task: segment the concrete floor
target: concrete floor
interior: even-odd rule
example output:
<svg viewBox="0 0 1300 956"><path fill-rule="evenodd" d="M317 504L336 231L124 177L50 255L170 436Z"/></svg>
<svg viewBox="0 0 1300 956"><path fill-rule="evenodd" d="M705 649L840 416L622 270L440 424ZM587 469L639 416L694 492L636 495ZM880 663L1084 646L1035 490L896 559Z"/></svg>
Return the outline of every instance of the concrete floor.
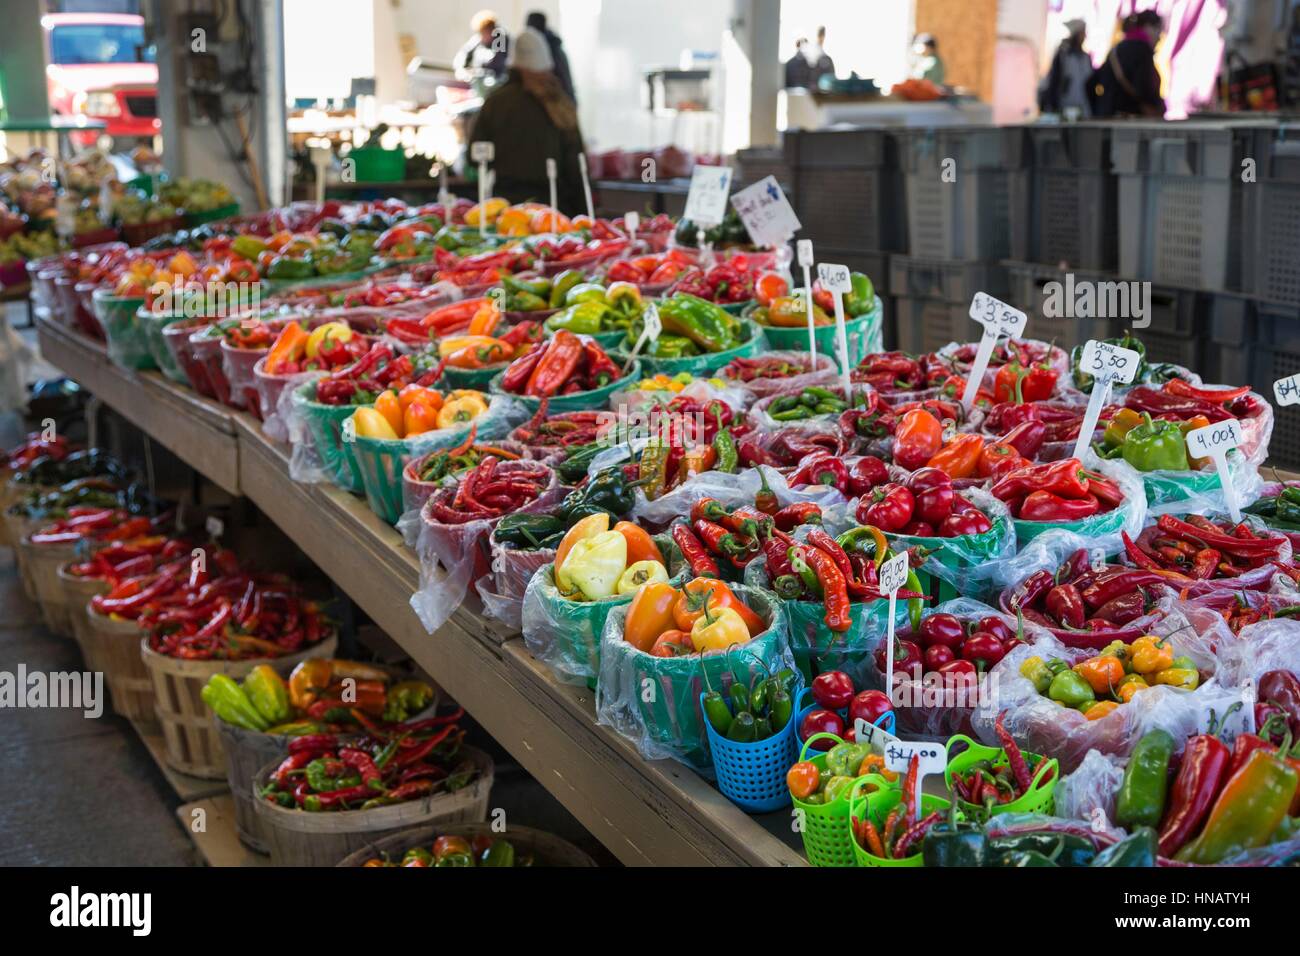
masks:
<svg viewBox="0 0 1300 956"><path fill-rule="evenodd" d="M4 711L0 761L7 782L0 805L0 866L24 865L139 866L185 866L200 863L196 849L174 813L181 801L129 723L106 709L98 719L87 719L80 710L18 709ZM74 641L54 636L44 628L39 609L24 596L11 549L0 547L0 671L14 673L21 662L29 672L79 672L84 664ZM469 742L493 755L497 769L490 807L504 809L508 822L548 830L579 845L604 865L615 859L536 781L481 729L467 719ZM0 448L13 445L26 431L18 415L0 412ZM58 373L41 361L31 329L19 332L35 357L27 379ZM17 324L20 312L11 307L8 317Z"/></svg>

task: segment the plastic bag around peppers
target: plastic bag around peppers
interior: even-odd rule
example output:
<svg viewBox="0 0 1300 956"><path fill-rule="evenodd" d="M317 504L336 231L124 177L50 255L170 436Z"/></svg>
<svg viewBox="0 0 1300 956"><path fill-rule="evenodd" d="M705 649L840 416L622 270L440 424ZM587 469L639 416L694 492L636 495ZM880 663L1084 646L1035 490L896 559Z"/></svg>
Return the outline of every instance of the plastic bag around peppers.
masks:
<svg viewBox="0 0 1300 956"><path fill-rule="evenodd" d="M1165 728L1178 743L1208 728L1212 713L1221 716L1234 704L1242 701L1242 688L1224 683L1230 675L1212 676L1191 691L1163 685L1147 687L1100 719L1090 720L1081 712L1043 695L1021 671L1021 665L1031 657L1063 660L1071 666L1094 655L1092 651L1064 646L1049 635L1038 635L1033 643L1012 649L990 672L998 711L1006 711L1006 728L1024 749L1057 757L1065 773L1076 769L1090 750L1127 758L1138 741L1149 729ZM1223 669L1206 639L1179 622L1159 622L1148 632L1171 642L1174 656L1189 656L1209 673L1211 668ZM990 745L998 745L994 727L996 713L989 715L976 711L972 722L979 738ZM1233 733L1254 730L1253 716L1238 709L1230 722Z"/></svg>
<svg viewBox="0 0 1300 956"><path fill-rule="evenodd" d="M668 658L652 656L628 643L622 636L628 608L620 605L609 612L600 639L600 669L596 692L597 723L611 727L634 743L645 759L673 758L711 776L712 772L700 696L707 686L725 693L734 681L749 687L756 677L769 675L794 665L789 646L785 605L767 590L733 585L734 594L767 622L767 628L747 643L722 651Z"/></svg>
<svg viewBox="0 0 1300 956"><path fill-rule="evenodd" d="M1034 368L1053 373L1049 394L1030 393L1042 399L1051 398L1058 390L1071 384L1069 355L1060 347L1038 340L1009 340L995 348L980 386L996 396L999 372L1015 361L1026 371L1032 373ZM937 358L964 380L971 370L978 347L978 342L968 343L951 343L938 351ZM1041 378L1043 385L1037 387L1046 387L1047 378ZM1007 383L1008 377L1004 372L1003 382ZM1025 384L1022 380L1022 395Z"/></svg>
<svg viewBox="0 0 1300 956"><path fill-rule="evenodd" d="M828 387L835 384L838 378L837 366L831 356L819 353L814 364L806 351L769 351L753 357L739 357L716 371L716 376L749 393L755 400L812 386Z"/></svg>
<svg viewBox="0 0 1300 956"><path fill-rule="evenodd" d="M544 476L544 483L540 492L509 510L493 509L479 516L458 509L457 495L474 474L479 482L483 474L483 464L463 477L456 488L443 488L428 498L419 512L406 512L399 521L399 529L416 550L421 566L419 587L409 602L429 633L436 631L451 615L463 600L470 583L489 571L489 536L497 521L506 513L538 513L556 505L563 494L554 471L538 462L519 461L496 464L490 480L510 483L523 474Z"/></svg>
<svg viewBox="0 0 1300 956"><path fill-rule="evenodd" d="M1267 589L1273 578L1280 575L1292 577L1295 572L1291 540L1284 534L1266 528L1262 522L1246 514L1241 525L1256 537L1245 538L1233 530L1239 527L1226 515L1162 515L1124 543L1123 561L1129 565L1167 574L1172 586L1194 596L1224 589Z"/></svg>
<svg viewBox="0 0 1300 956"><path fill-rule="evenodd" d="M1272 406L1261 396L1245 387L1233 388L1210 386L1199 387L1180 380L1172 380L1161 386L1139 386L1129 390L1124 397L1124 407L1136 411L1150 413L1153 417L1186 422L1201 415L1212 423L1234 418L1239 422L1242 438L1239 450L1252 463L1258 467L1266 460L1273 426Z"/></svg>

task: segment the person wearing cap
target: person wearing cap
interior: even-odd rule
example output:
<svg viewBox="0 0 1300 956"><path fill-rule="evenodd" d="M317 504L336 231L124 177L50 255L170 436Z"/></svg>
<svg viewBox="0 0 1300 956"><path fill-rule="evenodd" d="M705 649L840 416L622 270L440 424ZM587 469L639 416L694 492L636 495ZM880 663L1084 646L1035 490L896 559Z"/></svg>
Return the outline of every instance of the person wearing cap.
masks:
<svg viewBox="0 0 1300 956"><path fill-rule="evenodd" d="M911 75L911 79L925 79L939 86L944 84L945 72L944 65L937 51L937 42L931 33L918 33L914 39L912 49L914 60Z"/></svg>
<svg viewBox="0 0 1300 956"><path fill-rule="evenodd" d="M575 102L565 93L554 71L555 65L545 35L529 27L516 36L510 50L506 82L490 92L478 114L467 142L490 141L494 143L495 194L514 203L528 201L549 202L546 159L557 160L557 203L561 212L571 215L586 210L578 158L583 149Z"/></svg>
<svg viewBox="0 0 1300 956"><path fill-rule="evenodd" d="M1087 118L1092 114L1088 89L1089 79L1093 71L1091 58L1084 48L1086 36L1086 23L1081 19L1074 18L1066 22L1067 36L1061 43L1053 58L1051 66L1040 90L1039 107L1042 112L1071 115L1077 118Z"/></svg>
<svg viewBox="0 0 1300 956"><path fill-rule="evenodd" d="M480 10L471 20L472 35L456 54L453 61L455 75L461 82L490 84L503 78L506 72L509 43L508 34L500 27L497 15L491 10Z"/></svg>

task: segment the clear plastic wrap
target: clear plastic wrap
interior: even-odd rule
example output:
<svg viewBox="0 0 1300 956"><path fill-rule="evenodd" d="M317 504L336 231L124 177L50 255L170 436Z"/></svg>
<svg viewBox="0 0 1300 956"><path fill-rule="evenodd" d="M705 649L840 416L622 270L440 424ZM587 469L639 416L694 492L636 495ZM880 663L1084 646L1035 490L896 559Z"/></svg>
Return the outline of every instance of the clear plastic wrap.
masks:
<svg viewBox="0 0 1300 956"><path fill-rule="evenodd" d="M1238 686L1251 682L1256 684L1265 673L1272 670L1287 670L1300 675L1300 620L1287 617L1261 622L1242 629L1239 639L1224 656L1224 680ZM1253 695L1247 686L1246 695L1253 704Z"/></svg>
<svg viewBox="0 0 1300 956"><path fill-rule="evenodd" d="M1095 831L1099 826L1118 835L1122 831L1113 824L1116 795L1122 782L1126 760L1116 756L1095 751L1089 751L1074 771L1063 776L1058 782L1054 794L1055 816L1087 822Z"/></svg>
<svg viewBox="0 0 1300 956"><path fill-rule="evenodd" d="M680 516L689 514L692 504L703 497L713 497L728 507L753 504L761 485L760 473L752 467L736 473L709 471L696 474L677 487L653 500L647 499L642 489L636 489L636 502L630 513L633 518L656 527L667 525ZM782 507L797 502L813 501L825 510L844 501L838 490L820 485L791 489L783 475L773 468L763 468L767 483ZM593 463L589 475L614 462L614 455L602 464L603 451Z"/></svg>
<svg viewBox="0 0 1300 956"><path fill-rule="evenodd" d="M768 629L747 643L722 652L671 658L656 657L636 649L622 638L627 606L614 607L607 616L600 641L600 668L596 691L597 720L632 741L645 759L673 758L711 776L712 771L699 699L707 685L724 693L737 678L748 686L755 676L772 674L794 663L789 649L785 608L770 592L738 585L733 588L737 596L768 622Z"/></svg>
<svg viewBox="0 0 1300 956"><path fill-rule="evenodd" d="M836 384L839 380L838 366L830 355L820 352L816 356L816 370L781 378L759 378L748 382L734 381L734 387L749 392L750 403L769 396L797 391L809 386L827 387ZM807 363L809 354L805 351L787 351L777 350L763 353L761 359Z"/></svg>
<svg viewBox="0 0 1300 956"><path fill-rule="evenodd" d="M265 414L263 421L263 432L274 441L288 443L291 439L290 419L293 415L292 393L307 383L321 379L326 373L320 370L303 372L290 375L269 376L255 369L259 397ZM306 426L300 423L300 429Z"/></svg>
<svg viewBox="0 0 1300 956"><path fill-rule="evenodd" d="M342 423L355 410L354 406L327 406L309 399L308 394L314 394L314 384L322 375L306 378L301 385L283 390L275 412L284 424L291 447L290 476L296 481L306 483L333 482L351 491L361 491L361 477L351 450L351 443L342 442Z"/></svg>
<svg viewBox="0 0 1300 956"><path fill-rule="evenodd" d="M1070 555L1081 548L1093 551L1100 550L1109 556L1118 553L1123 547L1121 531L1135 538L1144 526L1146 517L1146 499L1142 483L1131 468L1120 469L1112 462L1100 460L1089 451L1082 462L1085 466L1117 481L1126 499L1115 511L1120 513L1119 519L1104 523L1096 521L1114 513L1093 516L1080 522L1065 523L1040 533L1027 542L1020 540L1019 531L1025 523L1017 522L1018 535L1016 552L1011 557L989 562L971 570L967 582L988 592L1000 591L1021 581L1037 570L1054 570ZM1098 525L1114 525L1103 531Z"/></svg>
<svg viewBox="0 0 1300 956"><path fill-rule="evenodd" d="M570 683L589 684L599 673L602 631L611 610L631 604L632 594L616 596L600 601L574 601L562 597L554 581L554 568L548 562L538 568L528 580L523 593L521 627L525 643L534 657L548 665L560 680ZM688 574L676 545L665 535L657 535L655 540L667 562L671 583L679 587L686 582Z"/></svg>
<svg viewBox="0 0 1300 956"><path fill-rule="evenodd" d="M615 392L610 396L609 407L614 411L624 410L624 414L643 412L655 407L665 405L679 396L693 398L704 403L720 400L729 406L738 419L753 402L753 395L738 385L714 385L711 379L696 379L678 392L659 390L645 390L633 388Z"/></svg>
<svg viewBox="0 0 1300 956"><path fill-rule="evenodd" d="M1162 470L1140 472L1121 458L1108 462L1115 470L1131 472L1144 487L1147 503L1147 519L1166 513L1177 514L1217 512L1226 512L1226 503L1220 479L1213 467L1205 471L1178 471ZM1229 459L1229 472L1239 508L1245 508L1260 497L1264 483L1258 471L1258 464L1242 456L1234 455Z"/></svg>
<svg viewBox="0 0 1300 956"><path fill-rule="evenodd" d="M431 507L442 496L454 494L453 489L444 489L428 499L418 513L409 512L399 520L398 527L409 544L412 533L416 535L414 546L421 566L419 587L409 601L428 632L432 634L447 620L463 600L469 584L490 571L488 538L499 518L472 520L464 523L450 524L434 520ZM520 508L516 513L538 513L553 507L562 497L563 491L552 471L549 485L536 499ZM507 462L499 466L498 474L508 474L512 468L523 463Z"/></svg>
<svg viewBox="0 0 1300 956"><path fill-rule="evenodd" d="M989 673L996 682L996 709L991 715L976 711L972 723L979 738L992 746L997 741L993 726L997 711L1006 711L1005 726L1020 745L1029 751L1057 756L1064 772L1073 772L1090 750L1127 757L1143 734L1160 727L1170 732L1180 748L1188 737L1207 729L1212 713L1222 716L1233 704L1242 700L1242 690L1234 685L1225 686L1216 675L1191 692L1160 685L1147 688L1103 718L1089 722L1081 712L1063 706L1039 693L1031 682L1019 673L1020 666L1028 657L1059 658L1073 664L1093 655L1090 650L1069 648L1047 635L1039 635L1033 644L1015 648ZM1208 669L1219 666L1210 644L1201 635L1172 622L1161 622L1151 632L1170 639L1176 656L1187 655ZM1230 733L1254 730L1253 715L1239 709L1230 720Z"/></svg>
<svg viewBox="0 0 1300 956"><path fill-rule="evenodd" d="M254 372L257 363L269 353L269 347L253 349L238 348L233 346L227 341L223 341L220 348L221 359L224 372L230 387L230 404L250 412L255 417L261 420L263 416L257 379Z"/></svg>
<svg viewBox="0 0 1300 956"><path fill-rule="evenodd" d="M542 568L552 563L557 552L553 549L526 550L506 548L491 542L491 572L476 581L475 587L482 601L485 615L500 621L515 630L522 630L522 607L528 585L532 577Z"/></svg>

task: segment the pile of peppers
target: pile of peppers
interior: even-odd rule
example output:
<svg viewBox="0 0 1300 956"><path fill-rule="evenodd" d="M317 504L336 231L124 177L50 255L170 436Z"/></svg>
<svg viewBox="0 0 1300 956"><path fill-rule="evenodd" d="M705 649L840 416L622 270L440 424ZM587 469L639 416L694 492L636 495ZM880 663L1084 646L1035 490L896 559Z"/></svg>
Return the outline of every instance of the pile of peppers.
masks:
<svg viewBox="0 0 1300 956"><path fill-rule="evenodd" d="M500 383L502 390L509 393L540 398L578 393L600 388L622 378L623 372L595 340L582 338L566 330L559 330L549 341L536 345L507 366Z"/></svg>
<svg viewBox="0 0 1300 956"><path fill-rule="evenodd" d="M397 862L391 859L385 854L365 861L362 866L367 868L400 867L414 868L533 867L536 861L531 853L518 851L510 841L481 834L468 839L462 836L446 835L436 837L430 847L419 846L408 848Z"/></svg>
<svg viewBox="0 0 1300 956"><path fill-rule="evenodd" d="M476 465L463 473L454 486L441 488L432 495L426 505L428 518L443 524L462 524L477 520L492 520L518 510L536 500L547 489L554 473L543 463L523 460L503 461L489 453Z"/></svg>
<svg viewBox="0 0 1300 956"><path fill-rule="evenodd" d="M429 388L440 376L441 369L434 367L432 356L424 352L413 355L398 355L392 346L381 342L375 344L358 360L334 371L316 383L314 401L327 405L365 405L373 403L380 394L387 390L399 391L410 383Z"/></svg>
<svg viewBox="0 0 1300 956"><path fill-rule="evenodd" d="M1054 462L1023 466L1005 474L994 482L990 490L993 495L1006 503L1014 517L1024 521L1055 523L1079 521L1093 515L1110 511L1122 504L1124 498L1122 490L1115 482L1085 468L1077 458L1068 458Z"/></svg>
<svg viewBox="0 0 1300 956"><path fill-rule="evenodd" d="M1164 572L1171 583L1187 584L1196 581L1236 577L1271 564L1287 571L1280 563L1288 542L1284 535L1263 533L1246 523L1216 522L1194 513L1182 518L1164 514L1142 531L1136 541L1123 532L1126 558L1136 567L1152 572Z"/></svg>
<svg viewBox="0 0 1300 956"><path fill-rule="evenodd" d="M1177 582L1169 573L1104 563L1092 565L1087 549L1077 549L1055 571L1039 570L1002 593L1000 600L1002 609L1029 622L1055 631L1107 633L1115 632L1115 636L1137 637L1140 632L1128 626L1153 611L1162 595L1164 585Z"/></svg>

